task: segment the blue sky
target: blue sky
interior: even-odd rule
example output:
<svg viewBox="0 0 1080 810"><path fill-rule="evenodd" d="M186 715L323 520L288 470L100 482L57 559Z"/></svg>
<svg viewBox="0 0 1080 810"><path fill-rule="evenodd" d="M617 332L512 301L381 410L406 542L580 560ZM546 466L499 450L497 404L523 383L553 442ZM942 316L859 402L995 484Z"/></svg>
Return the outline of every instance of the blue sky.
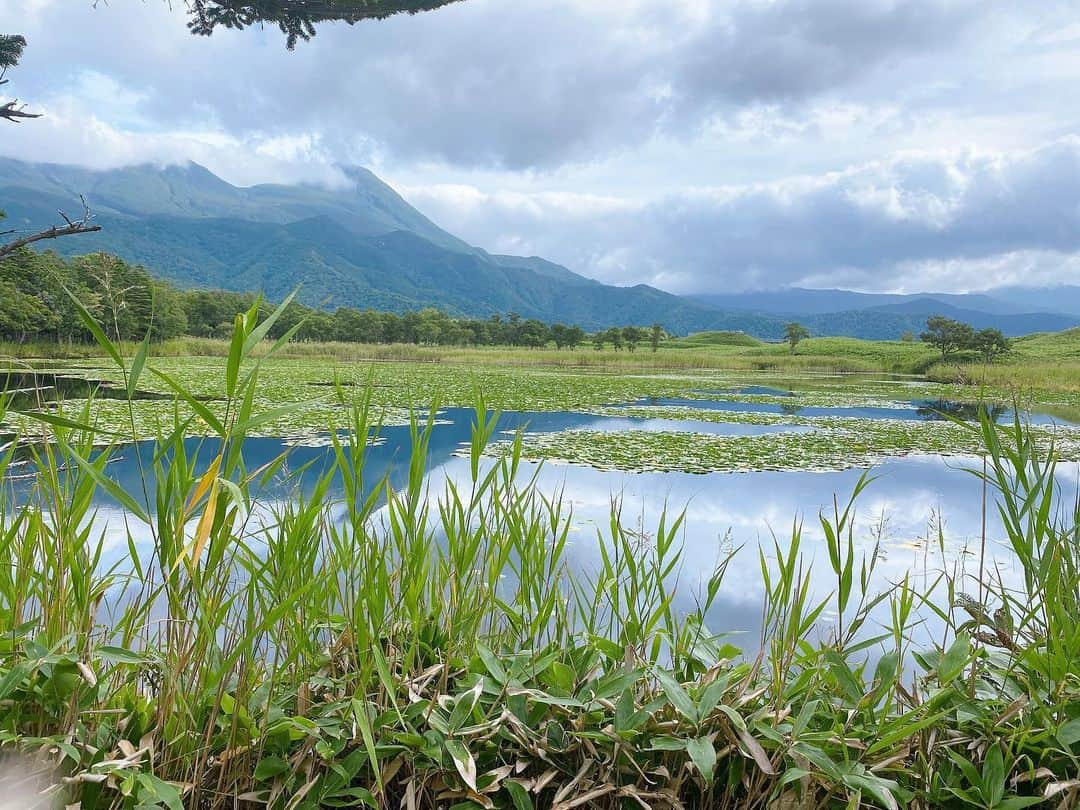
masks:
<svg viewBox="0 0 1080 810"><path fill-rule="evenodd" d="M1008 283L1080 283L1080 7L1072 2L1027 4L934 0L747 0L743 3L693 0L467 0L432 13L352 26L329 24L290 54L277 30L225 32L198 39L186 33L182 4L157 0L0 0L2 28L27 35L29 50L3 90L28 101L44 119L0 130L0 155L108 167L135 162L196 160L237 185L271 181L343 184L339 165L367 165L445 228L492 251L541 255L609 283L649 283L677 292L720 292L794 284L902 291L976 291Z"/></svg>

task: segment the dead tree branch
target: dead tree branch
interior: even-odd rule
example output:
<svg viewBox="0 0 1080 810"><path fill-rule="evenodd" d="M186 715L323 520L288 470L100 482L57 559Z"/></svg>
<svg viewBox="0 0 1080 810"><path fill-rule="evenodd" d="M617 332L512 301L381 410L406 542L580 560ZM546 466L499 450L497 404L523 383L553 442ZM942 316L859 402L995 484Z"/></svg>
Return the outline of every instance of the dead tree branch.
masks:
<svg viewBox="0 0 1080 810"><path fill-rule="evenodd" d="M101 230L101 225L91 224L92 214L84 199L80 197L83 207L83 216L77 220L72 220L62 211L57 212L66 224L61 226L57 225L43 231L20 238L0 246L0 259L21 248L42 240L54 239L76 234L96 232Z"/></svg>
<svg viewBox="0 0 1080 810"><path fill-rule="evenodd" d="M0 117L8 120L14 123L19 123L19 119L28 118L36 118L41 117L41 114L36 114L25 112L23 106L18 106L18 99L0 105Z"/></svg>

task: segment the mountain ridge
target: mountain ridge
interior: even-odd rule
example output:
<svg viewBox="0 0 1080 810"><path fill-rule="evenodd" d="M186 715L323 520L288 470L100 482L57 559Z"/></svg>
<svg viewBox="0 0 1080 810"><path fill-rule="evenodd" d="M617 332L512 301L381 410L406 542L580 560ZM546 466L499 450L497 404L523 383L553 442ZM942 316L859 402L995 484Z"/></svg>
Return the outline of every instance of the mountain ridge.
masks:
<svg viewBox="0 0 1080 810"><path fill-rule="evenodd" d="M83 193L104 230L47 244L66 256L102 250L117 254L178 285L262 293L278 301L299 285L303 301L316 306L384 309L397 312L434 305L453 315L478 317L515 312L526 318L574 323L589 329L658 323L674 334L711 330L743 331L765 339L780 339L785 321L799 319L816 334L895 338L920 327L928 314L962 313L977 326L994 325L1009 334L1060 329L1080 324L1080 316L1019 312L1022 307L985 296L885 296L847 291L791 290L723 296L681 297L646 285L614 286L591 279L539 256L523 257L489 253L441 229L366 168L343 169L352 184L349 188L271 184L235 187L198 164L159 166L145 164L103 171L53 164L31 164L0 157L0 206L9 214L5 225L31 231L55 220L56 209L71 209ZM966 301L991 312L962 308Z"/></svg>

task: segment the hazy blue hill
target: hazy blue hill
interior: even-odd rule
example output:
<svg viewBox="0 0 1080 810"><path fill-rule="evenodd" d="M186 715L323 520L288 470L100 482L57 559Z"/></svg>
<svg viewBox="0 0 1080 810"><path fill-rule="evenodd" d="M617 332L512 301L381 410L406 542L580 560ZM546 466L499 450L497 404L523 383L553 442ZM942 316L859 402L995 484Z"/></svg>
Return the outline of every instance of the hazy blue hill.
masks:
<svg viewBox="0 0 1080 810"><path fill-rule="evenodd" d="M1080 317L1080 285L1055 285L1050 287L1007 286L992 291L991 295L1027 309L1059 312Z"/></svg>
<svg viewBox="0 0 1080 810"><path fill-rule="evenodd" d="M907 311L924 311L927 300L961 308L992 314L1019 314L1033 310L1057 312L1063 311L1050 306L1040 305L1035 307L985 294L963 294L929 293L914 294L866 293L833 289L792 288L721 295L694 295L694 300L722 309L746 310L795 315L818 315L837 312L863 310L891 305L908 306L918 301L918 306Z"/></svg>
<svg viewBox="0 0 1080 810"><path fill-rule="evenodd" d="M968 323L977 329L998 328L1008 336L1023 335L1041 331L1060 331L1079 325L1080 318L1074 316L1043 313L997 314L959 308L927 297L919 301L904 302L866 309L807 316L800 320L816 335L829 335L859 337L870 339L896 339L909 330L916 335L924 330L927 318L932 315L940 315Z"/></svg>
<svg viewBox="0 0 1080 810"><path fill-rule="evenodd" d="M897 300L899 296L871 294L840 290L827 290L788 288L776 290L756 291L730 294L705 294L693 296L694 300L721 309L743 310L795 315L810 315L861 309Z"/></svg>

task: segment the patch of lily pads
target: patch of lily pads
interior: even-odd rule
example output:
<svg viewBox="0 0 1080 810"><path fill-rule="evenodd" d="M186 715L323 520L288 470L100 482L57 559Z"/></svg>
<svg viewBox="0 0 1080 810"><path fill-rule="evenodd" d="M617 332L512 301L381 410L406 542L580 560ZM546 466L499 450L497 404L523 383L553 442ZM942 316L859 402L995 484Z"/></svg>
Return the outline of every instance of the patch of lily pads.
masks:
<svg viewBox="0 0 1080 810"><path fill-rule="evenodd" d="M910 455L967 456L977 455L982 447L978 433L969 427L948 422L917 422L830 417L811 420L817 427L804 433L781 432L752 436L720 436L688 431L649 432L633 430L614 434L585 429L523 436L522 453L527 460L586 465L599 469L633 472L676 472L831 471L872 466L885 458ZM1061 460L1080 460L1080 430L1038 426L1031 428L1043 449L1053 448ZM512 443L503 440L489 447L491 455L508 453ZM739 414L739 417L768 417L764 414Z"/></svg>
<svg viewBox="0 0 1080 810"><path fill-rule="evenodd" d="M293 443L321 443L333 431L347 427L350 408L366 401L372 405L372 418L387 426L407 424L412 413L426 414L431 407L473 407L481 396L487 408L508 411L564 411L685 421L688 430L603 432L582 429L524 437L524 449L528 458L578 463L606 469L704 472L754 470L827 470L869 466L884 457L916 453L959 455L976 452L979 439L969 430L952 422L799 415L797 408L913 408L912 399L973 400L974 390L953 384L834 375L777 376L766 373L625 374L556 369L408 362L349 363L330 360L274 360L261 365L256 412L268 412L289 405L294 407L257 427L250 435L282 437ZM84 415L85 399L55 404L52 412L79 422L85 417L107 441L153 438L170 433L177 418L188 423L188 435L204 435L208 429L186 404L169 399L170 385L148 370L139 378L139 390L155 399L95 399ZM149 365L203 401L218 418L224 417L225 360L221 358L153 358ZM803 427L799 430L752 436L707 435L694 430L693 421ZM713 400L781 405L788 413L712 409L687 405L652 406L639 403L652 399ZM1059 455L1079 458L1077 430L1038 426L1033 428L1045 444L1056 438ZM123 382L118 368L56 366L56 370L119 386ZM30 416L8 413L5 426L31 438L47 428ZM1067 409L1075 405L1067 395L1038 394L1021 401ZM981 392L988 399L1011 402L1007 392ZM497 442L490 452L503 452L507 442Z"/></svg>

